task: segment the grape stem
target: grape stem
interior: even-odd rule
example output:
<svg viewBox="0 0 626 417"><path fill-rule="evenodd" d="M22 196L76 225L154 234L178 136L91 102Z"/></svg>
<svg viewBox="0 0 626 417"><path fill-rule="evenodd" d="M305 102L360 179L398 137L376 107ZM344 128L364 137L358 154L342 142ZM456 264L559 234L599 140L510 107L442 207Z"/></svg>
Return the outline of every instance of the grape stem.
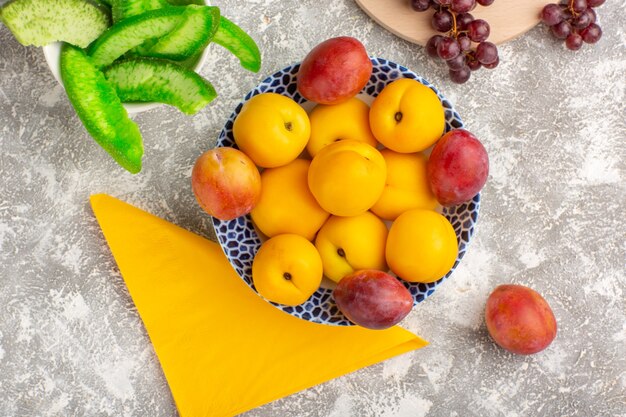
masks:
<svg viewBox="0 0 626 417"><path fill-rule="evenodd" d="M578 17L580 13L579 13L575 11L573 6L574 0L569 0L568 3L568 8L569 10L572 14L574 18Z"/></svg>
<svg viewBox="0 0 626 417"><path fill-rule="evenodd" d="M457 30L456 13L451 11L453 22L452 33L455 39L458 37ZM571 3L572 0L570 0Z"/></svg>

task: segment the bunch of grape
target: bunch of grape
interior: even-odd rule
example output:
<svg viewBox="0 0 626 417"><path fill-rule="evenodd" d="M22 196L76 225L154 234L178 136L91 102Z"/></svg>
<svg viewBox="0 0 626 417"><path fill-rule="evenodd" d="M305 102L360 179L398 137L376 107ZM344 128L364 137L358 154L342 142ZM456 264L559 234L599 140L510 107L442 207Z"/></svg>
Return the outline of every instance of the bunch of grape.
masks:
<svg viewBox="0 0 626 417"><path fill-rule="evenodd" d="M469 12L475 8L477 3L483 6L491 5L494 0L410 0L411 8L416 11L423 12L431 8L435 10L431 20L432 28L445 35L435 35L429 39L426 45L426 50L430 57L443 59L448 67L451 80L457 83L465 83L470 77L471 71L477 70L482 67L490 69L495 68L499 62L498 52L495 44L486 41L490 33L490 26L484 19L475 19Z"/></svg>
<svg viewBox="0 0 626 417"><path fill-rule="evenodd" d="M605 0L566 0L558 4L551 3L546 5L541 12L541 18L544 23L549 26L553 35L559 39L565 39L566 48L575 51L581 48L583 42L591 44L595 43L602 37L602 31L600 27L596 22L596 15L594 8L603 4Z"/></svg>

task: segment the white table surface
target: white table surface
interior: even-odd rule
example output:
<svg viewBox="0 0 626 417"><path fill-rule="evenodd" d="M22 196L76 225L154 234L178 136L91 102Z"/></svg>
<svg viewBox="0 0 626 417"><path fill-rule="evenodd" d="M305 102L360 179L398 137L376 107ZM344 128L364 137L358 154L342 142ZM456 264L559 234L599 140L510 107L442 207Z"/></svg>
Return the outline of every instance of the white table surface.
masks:
<svg viewBox="0 0 626 417"><path fill-rule="evenodd" d="M269 73L302 59L309 49L327 38L347 34L361 39L370 54L402 63L433 82L455 105L470 129L482 140L490 155L491 173L485 188L477 232L461 267L427 301L417 306L401 325L431 341L431 346L356 372L248 412L245 417L301 416L356 417L626 416L625 225L625 139L626 21L621 3L610 1L598 10L605 33L600 43L572 54L541 26L500 48L502 64L494 71L479 70L464 86L451 83L442 64L428 59L423 49L393 36L370 20L353 1L272 0L237 1L215 1L225 15L244 26L260 44L265 58L259 75L243 71L233 57L217 48L202 72L217 88L220 98L195 117L187 117L166 106L134 117L142 129L146 148L143 173L133 176L120 169L87 135L45 63L41 49L23 47L16 42L5 27L0 26L0 348L0 416L176 416L175 406L145 331L87 203L90 193L106 192L204 236L212 237L209 218L201 212L191 193L189 175L196 156L212 146L225 120L244 94ZM491 290L500 283L518 283L534 287L550 302L560 326L556 341L544 352L528 357L510 355L492 343L483 322L484 303Z"/></svg>

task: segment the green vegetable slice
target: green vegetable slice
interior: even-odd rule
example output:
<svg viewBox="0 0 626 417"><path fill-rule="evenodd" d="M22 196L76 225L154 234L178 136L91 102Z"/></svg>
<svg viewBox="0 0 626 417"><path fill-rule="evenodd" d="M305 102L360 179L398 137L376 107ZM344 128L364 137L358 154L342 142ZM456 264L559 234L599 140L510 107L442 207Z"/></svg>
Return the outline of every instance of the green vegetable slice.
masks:
<svg viewBox="0 0 626 417"><path fill-rule="evenodd" d="M168 0L168 2L172 5L181 6L185 6L190 4L201 5L205 5L205 4L204 0Z"/></svg>
<svg viewBox="0 0 626 417"><path fill-rule="evenodd" d="M196 113L213 100L217 95L212 85L196 73L170 61L151 58L132 58L123 61L117 62L105 70L105 76L116 90L119 97L123 102L159 102L168 104L176 107L184 113L191 115Z"/></svg>
<svg viewBox="0 0 626 417"><path fill-rule="evenodd" d="M169 3L165 0L111 0L115 3L112 6L112 14L113 22L116 23L127 18L134 16L153 10L157 10L161 8L168 7ZM142 55L158 42L158 38L152 38L147 40L140 45L130 51L128 55Z"/></svg>
<svg viewBox="0 0 626 417"><path fill-rule="evenodd" d="M112 11L111 6L101 0L85 0L91 2L97 5L100 9L106 13L109 22L111 22L108 27L113 24Z"/></svg>
<svg viewBox="0 0 626 417"><path fill-rule="evenodd" d="M102 0L84 0L93 3L97 6L107 15L108 21L113 22L111 6L109 4ZM112 24L111 22L109 26Z"/></svg>
<svg viewBox="0 0 626 417"><path fill-rule="evenodd" d="M81 49L64 43L61 53L60 61L61 75L68 98L85 127L98 144L108 152L116 162L131 173L138 173L141 169L141 161L143 153L143 146L141 134L138 127L128 116L114 88L105 78L103 73L97 69Z"/></svg>
<svg viewBox="0 0 626 417"><path fill-rule="evenodd" d="M242 67L253 72L258 72L261 65L261 58L259 49L256 43L249 35L233 22L222 16L220 20L219 28L213 37L213 41L228 50L239 59Z"/></svg>
<svg viewBox="0 0 626 417"><path fill-rule="evenodd" d="M177 61L177 64L187 69L193 70L196 66L202 57L203 51L204 50L202 50L191 56L190 57L180 61Z"/></svg>
<svg viewBox="0 0 626 417"><path fill-rule="evenodd" d="M112 5L113 21L116 23L127 18L144 13L148 11L160 9L169 6L169 3L165 0L114 0Z"/></svg>
<svg viewBox="0 0 626 417"><path fill-rule="evenodd" d="M205 48L210 42L219 27L220 15L220 10L216 7L190 5L185 7L185 11L182 19L177 27L169 33L158 40L158 42L145 54L148 56L176 60L183 60L192 56Z"/></svg>
<svg viewBox="0 0 626 417"><path fill-rule="evenodd" d="M62 41L85 48L102 34L110 25L110 18L105 8L90 1L80 0L11 0L0 9L0 19L9 29L20 43L24 45L44 46L53 42Z"/></svg>
<svg viewBox="0 0 626 417"><path fill-rule="evenodd" d="M111 13L111 3L103 0L88 0L86 1L90 1L94 3L102 8L104 8L107 13Z"/></svg>
<svg viewBox="0 0 626 417"><path fill-rule="evenodd" d="M163 36L173 30L180 23L185 7L171 7L150 11L125 19L111 27L91 45L88 51L95 66L100 67L108 66L125 53L149 39Z"/></svg>

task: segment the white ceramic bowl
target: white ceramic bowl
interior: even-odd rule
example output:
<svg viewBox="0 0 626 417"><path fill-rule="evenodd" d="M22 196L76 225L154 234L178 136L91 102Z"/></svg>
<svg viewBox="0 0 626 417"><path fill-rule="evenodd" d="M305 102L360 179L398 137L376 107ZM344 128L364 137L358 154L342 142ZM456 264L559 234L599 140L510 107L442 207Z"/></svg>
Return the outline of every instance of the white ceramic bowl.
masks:
<svg viewBox="0 0 626 417"><path fill-rule="evenodd" d="M60 54L61 44L60 42L56 42L43 47L44 56L51 71L56 80L63 86L60 74ZM124 106L129 114L137 114L157 107L163 105L162 103L148 102L144 103L124 103ZM197 63L193 68L195 72L199 72L199 71L207 60L209 51L210 48L206 47ZM210 6L210 2L206 0L205 4Z"/></svg>

